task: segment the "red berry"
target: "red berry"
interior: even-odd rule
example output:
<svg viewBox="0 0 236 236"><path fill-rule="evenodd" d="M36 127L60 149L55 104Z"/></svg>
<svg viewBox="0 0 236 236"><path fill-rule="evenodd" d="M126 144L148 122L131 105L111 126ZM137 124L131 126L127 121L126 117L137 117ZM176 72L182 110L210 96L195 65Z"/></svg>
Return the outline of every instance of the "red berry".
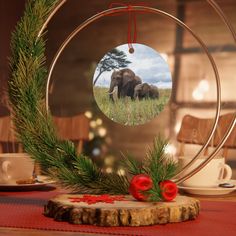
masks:
<svg viewBox="0 0 236 236"><path fill-rule="evenodd" d="M148 195L146 194L144 194L144 192L151 189L153 185L152 178L151 180L150 176L144 174L140 174L135 176L134 176L131 181L129 189L130 194L136 199L140 201L145 201L148 197Z"/></svg>
<svg viewBox="0 0 236 236"><path fill-rule="evenodd" d="M169 180L167 180L160 182L159 186L160 184L161 194L162 196L165 201L172 201L177 196L178 190L177 185L173 182Z"/></svg>

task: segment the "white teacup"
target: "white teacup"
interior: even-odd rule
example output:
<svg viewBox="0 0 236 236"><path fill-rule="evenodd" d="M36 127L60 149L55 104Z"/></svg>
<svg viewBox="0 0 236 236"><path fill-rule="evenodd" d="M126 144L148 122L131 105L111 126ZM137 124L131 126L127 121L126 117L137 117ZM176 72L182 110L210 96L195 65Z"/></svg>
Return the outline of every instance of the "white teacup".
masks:
<svg viewBox="0 0 236 236"><path fill-rule="evenodd" d="M225 159L222 157L215 157L214 159L209 162L206 166L193 176L183 182L182 181L182 186L189 187L218 187L219 184L222 183L226 182L230 180L232 176L232 170L229 165L225 164ZM183 167L187 165L192 159L194 157L186 156L180 156L179 159L180 166ZM206 157L200 157L190 168L183 173L183 175L194 169L198 166L204 161L206 160Z"/></svg>
<svg viewBox="0 0 236 236"><path fill-rule="evenodd" d="M15 184L17 180L27 179L31 178L33 173L34 167L34 162L27 153L1 153L0 156L0 184Z"/></svg>

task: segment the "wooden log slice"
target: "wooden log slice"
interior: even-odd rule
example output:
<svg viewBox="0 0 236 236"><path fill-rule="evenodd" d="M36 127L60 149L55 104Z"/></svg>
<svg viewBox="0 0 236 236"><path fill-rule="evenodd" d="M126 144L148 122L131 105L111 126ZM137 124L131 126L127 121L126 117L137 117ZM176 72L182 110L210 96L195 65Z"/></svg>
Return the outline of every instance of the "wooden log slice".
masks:
<svg viewBox="0 0 236 236"><path fill-rule="evenodd" d="M171 202L140 202L135 200L130 196L125 196L125 200L117 201L112 204L108 203L97 203L89 205L84 202L71 202L70 198L82 197L82 195L74 194L63 194L52 198L45 206L44 215L53 218L57 221L66 221L75 224L85 224L101 226L144 226L158 224L163 224L186 221L195 219L199 215L200 205L199 200L184 196L177 196L175 200Z"/></svg>

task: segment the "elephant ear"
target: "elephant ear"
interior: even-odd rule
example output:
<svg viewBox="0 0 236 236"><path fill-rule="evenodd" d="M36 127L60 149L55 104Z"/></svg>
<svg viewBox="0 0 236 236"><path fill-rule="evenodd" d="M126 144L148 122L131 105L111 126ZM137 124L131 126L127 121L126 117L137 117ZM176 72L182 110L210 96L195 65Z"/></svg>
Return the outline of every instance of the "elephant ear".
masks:
<svg viewBox="0 0 236 236"><path fill-rule="evenodd" d="M149 84L145 83L143 83L142 86L143 90L148 91L152 88L151 87Z"/></svg>
<svg viewBox="0 0 236 236"><path fill-rule="evenodd" d="M136 84L141 84L142 83L142 79L138 76L135 76L135 80Z"/></svg>
<svg viewBox="0 0 236 236"><path fill-rule="evenodd" d="M142 88L141 92L143 96L146 96L144 95L149 96L150 90L151 88L149 84L145 83L142 84Z"/></svg>
<svg viewBox="0 0 236 236"><path fill-rule="evenodd" d="M115 70L113 70L111 77L112 78L117 77L117 76L119 73L119 71Z"/></svg>

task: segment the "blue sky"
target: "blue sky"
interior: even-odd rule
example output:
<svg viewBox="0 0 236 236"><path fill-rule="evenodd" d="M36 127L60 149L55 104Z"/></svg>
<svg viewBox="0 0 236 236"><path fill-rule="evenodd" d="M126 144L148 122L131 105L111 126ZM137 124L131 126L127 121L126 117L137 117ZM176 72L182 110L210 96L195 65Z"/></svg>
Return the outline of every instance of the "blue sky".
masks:
<svg viewBox="0 0 236 236"><path fill-rule="evenodd" d="M151 48L145 45L139 44L133 44L135 52L131 55L128 51L129 49L127 44L116 47L120 50L125 52L129 61L133 62L127 67L134 71L137 76L141 77L142 81L151 84L153 84L160 88L172 88L172 82L171 75L169 67L167 63L158 52ZM104 72L99 78L95 86L109 87L112 71L110 72ZM98 72L96 69L94 76L95 79Z"/></svg>

